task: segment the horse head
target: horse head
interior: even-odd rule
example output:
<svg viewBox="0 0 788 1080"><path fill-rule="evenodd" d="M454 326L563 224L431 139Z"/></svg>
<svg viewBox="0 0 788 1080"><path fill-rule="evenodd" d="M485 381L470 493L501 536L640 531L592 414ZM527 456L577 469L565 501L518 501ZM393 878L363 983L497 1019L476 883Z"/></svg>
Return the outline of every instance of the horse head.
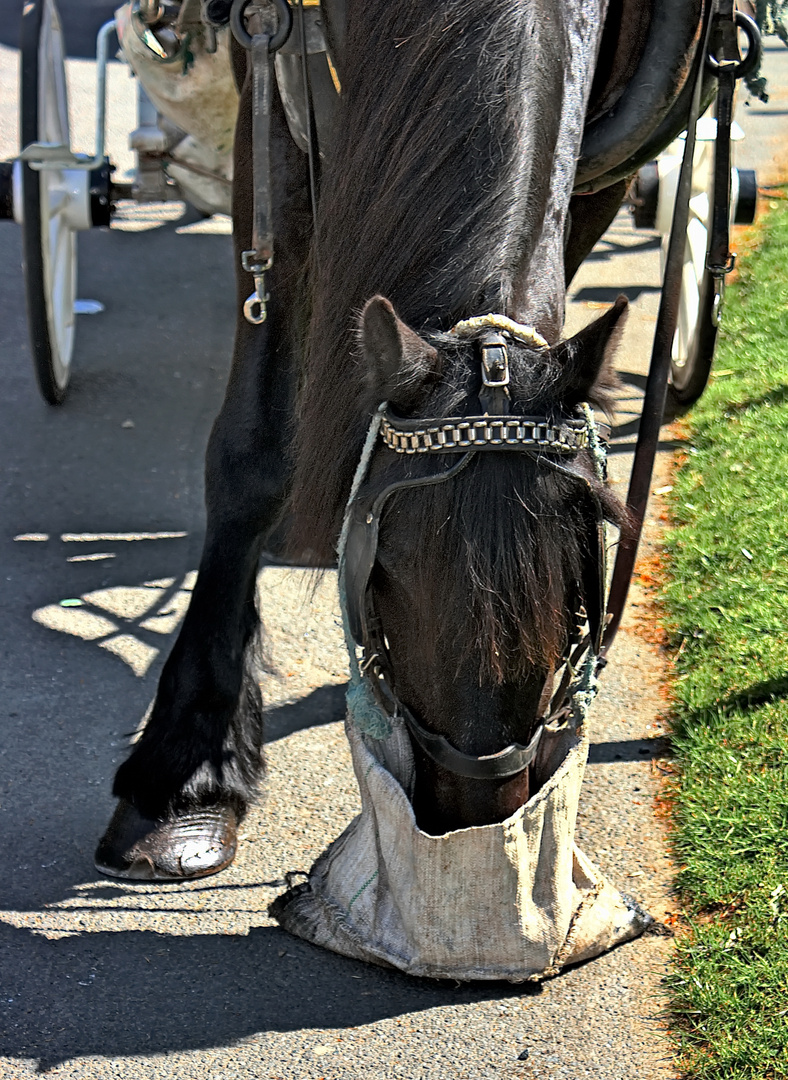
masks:
<svg viewBox="0 0 788 1080"><path fill-rule="evenodd" d="M325 562L332 558L369 418L388 402L364 484L354 495L347 549L348 604L355 638L361 640L375 691L407 717L416 756L416 814L433 831L503 819L528 796L528 769L501 770L491 779L451 771L461 756L495 756L511 742L521 766L548 705L551 683L575 631L578 610L599 603L599 528L602 515L618 520L621 513L595 472L585 402L605 408L613 382L606 360L623 304L569 341L559 341L565 302L565 260L574 174L607 3L542 4L540 0L451 0L431 7L409 0L348 24L342 92L332 151L323 174L310 279L311 312L295 431L293 488L289 508L292 548ZM435 429L436 445L420 443L420 429ZM355 348L352 312L363 312ZM514 317L538 328L527 333ZM494 371L505 359L506 379Z"/></svg>
<svg viewBox="0 0 788 1080"><path fill-rule="evenodd" d="M385 401L381 432L350 513L357 523L350 537L345 578L353 633L366 650L366 671L384 705L407 718L416 757L415 811L421 827L432 833L504 819L529 797L528 748L549 710L554 678L578 635L578 612L601 627L599 528L602 517L620 524L623 512L601 478L589 444L589 406L607 411L615 382L609 363L627 305L624 298L577 336L550 347L537 333L500 316L465 321L449 333L417 333L398 318L391 303L379 295L365 305L359 330L371 409ZM465 765L464 758L495 758L509 745L522 749L491 770Z"/></svg>

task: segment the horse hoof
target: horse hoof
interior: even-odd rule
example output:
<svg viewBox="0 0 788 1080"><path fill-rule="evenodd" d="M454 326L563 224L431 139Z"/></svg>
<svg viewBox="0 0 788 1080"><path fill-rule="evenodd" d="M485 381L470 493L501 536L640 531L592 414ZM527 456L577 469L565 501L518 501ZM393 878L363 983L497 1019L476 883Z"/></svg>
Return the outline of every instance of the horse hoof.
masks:
<svg viewBox="0 0 788 1080"><path fill-rule="evenodd" d="M144 817L128 801L121 799L96 851L95 866L101 873L111 877L137 881L180 881L198 878L222 871L234 859L237 843L237 818L232 808L220 805L183 811L168 818L152 819Z"/></svg>

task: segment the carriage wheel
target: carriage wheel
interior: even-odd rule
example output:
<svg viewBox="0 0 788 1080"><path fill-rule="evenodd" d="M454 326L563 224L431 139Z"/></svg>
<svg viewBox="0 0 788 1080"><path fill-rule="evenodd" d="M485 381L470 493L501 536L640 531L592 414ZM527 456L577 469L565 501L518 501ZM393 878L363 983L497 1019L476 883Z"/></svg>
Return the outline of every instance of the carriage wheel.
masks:
<svg viewBox="0 0 788 1080"><path fill-rule="evenodd" d="M677 327L672 349L669 395L674 403L684 408L698 400L707 384L713 359L717 334L714 278L705 267L710 237L713 187L714 141L698 139L694 156L692 181ZM663 238L663 262L667 252L669 234ZM705 121L698 123L701 130Z"/></svg>
<svg viewBox="0 0 788 1080"><path fill-rule="evenodd" d="M706 268L711 226L716 121L707 115L698 122L695 149L677 328L672 347L671 380L668 388L669 402L683 411L700 397L709 379L717 335L714 279ZM678 138L659 158L641 169L634 184L634 223L637 228L656 228L662 235L662 266L666 259L684 143ZM754 221L757 190L755 174L750 170L731 169L731 209L735 223L746 224ZM734 140L742 137L741 131L734 125Z"/></svg>
<svg viewBox="0 0 788 1080"><path fill-rule="evenodd" d="M22 163L23 252L28 321L35 372L42 395L51 405L63 401L69 379L74 337L77 260L76 234L80 215L84 216L84 179L74 175L75 170L55 169L37 171ZM31 0L24 7L21 44L21 125L22 147L36 141L70 147L63 33L54 0Z"/></svg>

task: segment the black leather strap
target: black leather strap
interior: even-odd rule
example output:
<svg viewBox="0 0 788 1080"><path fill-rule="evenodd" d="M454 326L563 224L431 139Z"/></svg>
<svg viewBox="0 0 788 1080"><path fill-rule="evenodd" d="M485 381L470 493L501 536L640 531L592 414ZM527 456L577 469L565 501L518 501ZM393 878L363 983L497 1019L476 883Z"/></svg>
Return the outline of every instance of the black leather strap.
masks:
<svg viewBox="0 0 788 1080"><path fill-rule="evenodd" d="M718 80L718 89L716 103L716 131L711 222L707 267L715 277L721 278L732 268L729 244L731 162L731 130L736 79L736 70L740 60L736 26L734 21L733 0L719 0L720 7L713 31L712 52L715 56L715 70Z"/></svg>
<svg viewBox="0 0 788 1080"><path fill-rule="evenodd" d="M696 127L701 107L703 78L712 22L709 7L695 63L692 100L665 267L661 297L627 500L631 526L621 538L616 557L608 599L609 618L600 654L600 667L604 665L620 624L629 590L647 506L653 469L664 413L673 342L677 325L688 221Z"/></svg>
<svg viewBox="0 0 788 1080"><path fill-rule="evenodd" d="M475 756L461 752L446 740L444 736L432 733L423 728L407 708L402 708L402 716L413 739L434 762L456 775L471 779L486 780L505 780L522 772L534 761L544 729L541 723L527 746L514 743L495 754Z"/></svg>
<svg viewBox="0 0 788 1080"><path fill-rule="evenodd" d="M438 484L455 477L468 465L475 453L467 452L462 459L447 470L425 477L400 481L388 485L380 492L356 499L349 508L350 518L345 549L343 569L346 607L351 635L358 644L366 648L370 640L366 599L370 577L377 555L380 520L384 506L390 497L399 492Z"/></svg>

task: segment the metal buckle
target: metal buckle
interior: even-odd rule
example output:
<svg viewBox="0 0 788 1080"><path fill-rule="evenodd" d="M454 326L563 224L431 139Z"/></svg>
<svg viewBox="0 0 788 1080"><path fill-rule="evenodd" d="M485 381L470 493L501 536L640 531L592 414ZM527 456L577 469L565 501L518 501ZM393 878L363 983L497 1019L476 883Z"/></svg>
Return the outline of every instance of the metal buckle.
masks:
<svg viewBox="0 0 788 1080"><path fill-rule="evenodd" d="M491 388L508 386L510 379L507 344L502 335L495 333L487 333L482 337L480 345L481 355L481 372L483 385Z"/></svg>

